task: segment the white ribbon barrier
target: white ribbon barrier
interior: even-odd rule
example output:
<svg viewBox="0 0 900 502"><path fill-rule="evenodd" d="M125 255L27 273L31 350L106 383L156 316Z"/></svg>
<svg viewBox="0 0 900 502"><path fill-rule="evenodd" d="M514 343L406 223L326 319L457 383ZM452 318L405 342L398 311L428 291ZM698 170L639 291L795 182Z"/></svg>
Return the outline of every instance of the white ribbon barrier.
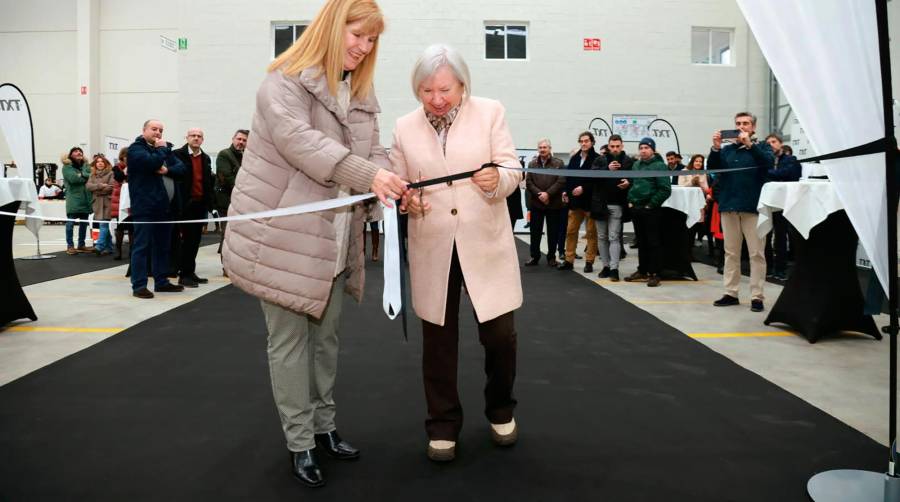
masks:
<svg viewBox="0 0 900 502"><path fill-rule="evenodd" d="M396 213L392 208L383 207L385 218L385 233L383 309L390 319L395 319L402 309L402 298L400 269L399 228ZM358 203L374 197L373 193L315 202L248 214L205 219L170 221L130 221L131 224L177 224L240 221L302 214L329 210ZM86 220L15 213L0 211L0 215L47 221L75 222L80 223ZM94 220L92 214L87 221L91 223L119 223L114 220Z"/></svg>

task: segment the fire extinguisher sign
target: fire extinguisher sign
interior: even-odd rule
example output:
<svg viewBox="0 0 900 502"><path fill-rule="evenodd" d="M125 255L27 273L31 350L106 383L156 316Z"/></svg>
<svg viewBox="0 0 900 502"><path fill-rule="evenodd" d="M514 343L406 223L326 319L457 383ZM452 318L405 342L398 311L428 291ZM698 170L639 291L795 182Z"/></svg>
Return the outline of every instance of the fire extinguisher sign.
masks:
<svg viewBox="0 0 900 502"><path fill-rule="evenodd" d="M601 39L597 38L583 38L583 51L601 51Z"/></svg>

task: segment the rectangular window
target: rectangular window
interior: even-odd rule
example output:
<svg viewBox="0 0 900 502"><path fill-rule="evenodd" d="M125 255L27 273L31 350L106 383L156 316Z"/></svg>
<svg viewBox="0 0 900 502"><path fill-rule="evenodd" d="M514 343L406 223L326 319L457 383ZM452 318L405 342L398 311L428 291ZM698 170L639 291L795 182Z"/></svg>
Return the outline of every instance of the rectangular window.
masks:
<svg viewBox="0 0 900 502"><path fill-rule="evenodd" d="M734 30L727 28L707 28L693 27L691 44L692 50L692 64L721 65L733 65L732 51Z"/></svg>
<svg viewBox="0 0 900 502"><path fill-rule="evenodd" d="M272 23L273 37L273 60L292 45L301 35L306 28L308 24L300 22L279 22Z"/></svg>
<svg viewBox="0 0 900 502"><path fill-rule="evenodd" d="M521 23L516 24L496 23L485 23L485 59L516 60L523 60L527 59L527 46L528 28L527 24Z"/></svg>

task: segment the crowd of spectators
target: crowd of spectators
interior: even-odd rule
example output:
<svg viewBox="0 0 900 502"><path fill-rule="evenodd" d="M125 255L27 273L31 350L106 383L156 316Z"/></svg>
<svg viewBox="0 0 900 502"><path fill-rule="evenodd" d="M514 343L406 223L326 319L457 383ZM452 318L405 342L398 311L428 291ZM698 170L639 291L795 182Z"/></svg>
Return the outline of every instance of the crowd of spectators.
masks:
<svg viewBox="0 0 900 502"><path fill-rule="evenodd" d="M677 175L635 178L558 176L544 173L528 173L524 179L530 213L530 258L524 266L537 266L541 259L541 241L546 229L547 241L546 263L561 270L573 270L579 233L584 225L586 236L584 273L591 273L598 254L601 267L598 277L618 281L622 276L619 265L625 254L622 238L623 222L632 221L636 239L632 246L639 250L638 266L623 279L630 282L646 282L649 287L659 287L664 254L674 251L663 247L661 208L672 192L672 186L700 188L706 202L700 222L688 229L690 252L706 238L708 254L723 277L725 293L714 306L739 305L738 286L740 281L742 248L746 248L750 263L751 311L764 310L763 283L766 277L784 281L790 252L788 224L780 212L775 213L773 231L763 240L756 233L758 215L756 210L762 186L766 181L798 181L801 174L800 164L779 135L770 133L762 142L756 136L756 117L746 111L735 115L734 138L723 141L720 131L713 133L709 155L694 154L684 166L680 152L668 151L664 157L657 153L654 138L641 139L636 155L625 153L623 139L614 133L597 152L593 133L583 131L578 137L579 146L567 165L552 153L550 141L542 138L537 144L538 154L529 164L529 168L625 171L672 171ZM688 174L694 170L733 168L748 169L715 174ZM563 234L566 238L564 255L558 241Z"/></svg>
<svg viewBox="0 0 900 502"><path fill-rule="evenodd" d="M123 243L128 242L127 254L133 295L139 298L154 298L154 292L178 292L207 283L209 279L196 275L196 261L202 237L206 230L207 222L197 222L212 216L227 215L231 194L249 135L246 129L236 131L229 146L217 153L215 174L211 158L203 149L204 133L199 127L188 130L181 148L163 139L164 127L159 120L148 120L134 143L121 149L115 166L102 154L95 154L89 164L81 147L74 147L61 158L64 186L60 188L52 177L46 177L39 193L40 199L65 199L67 219L65 231L68 255L92 254L102 258L112 255L114 260L123 260ZM90 219L97 230L92 246L86 245ZM225 224L216 226L216 231L224 236ZM153 276L153 292L148 289L148 276ZM177 278L177 284L168 281Z"/></svg>

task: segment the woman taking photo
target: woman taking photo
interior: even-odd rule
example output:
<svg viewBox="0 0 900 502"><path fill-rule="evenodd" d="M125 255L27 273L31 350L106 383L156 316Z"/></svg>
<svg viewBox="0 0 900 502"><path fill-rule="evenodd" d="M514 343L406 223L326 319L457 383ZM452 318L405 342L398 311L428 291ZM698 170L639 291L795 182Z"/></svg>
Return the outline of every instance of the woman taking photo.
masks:
<svg viewBox="0 0 900 502"><path fill-rule="evenodd" d="M407 183L385 168L391 167L380 143L376 115L380 110L372 87L379 37L385 27L379 6L372 0L329 0L297 41L273 62L257 94L252 130L232 194L229 215L234 216L347 196L354 192L375 192L382 201L402 198ZM336 430L333 392L337 367L339 318L344 290L361 301L364 280L363 211L357 207L345 207L321 212L230 222L223 249L224 268L235 285L260 299L268 331L268 357L273 393L290 453L293 476L310 487L322 486L325 482L313 449L341 459L356 459L360 452L341 439Z"/></svg>
<svg viewBox="0 0 900 502"><path fill-rule="evenodd" d="M479 170L473 177L424 188L424 193L409 190L403 208L409 211L409 261L413 307L423 323L423 372L428 415L425 425L429 440L427 456L436 462L455 459L455 447L462 425L463 414L457 390L458 320L461 289L465 287L473 305L478 326L479 339L485 350L486 408L492 439L499 445L513 444L518 436L513 414L516 403L512 393L516 369L516 334L512 312L522 304L521 279L506 200L522 179L520 172L492 167ZM422 106L397 120L390 157L396 172L405 179L439 177L471 170L490 162L509 167L520 166L502 105L497 101L471 96L469 71L462 57L452 48L436 44L426 49L413 68L412 88Z"/></svg>

